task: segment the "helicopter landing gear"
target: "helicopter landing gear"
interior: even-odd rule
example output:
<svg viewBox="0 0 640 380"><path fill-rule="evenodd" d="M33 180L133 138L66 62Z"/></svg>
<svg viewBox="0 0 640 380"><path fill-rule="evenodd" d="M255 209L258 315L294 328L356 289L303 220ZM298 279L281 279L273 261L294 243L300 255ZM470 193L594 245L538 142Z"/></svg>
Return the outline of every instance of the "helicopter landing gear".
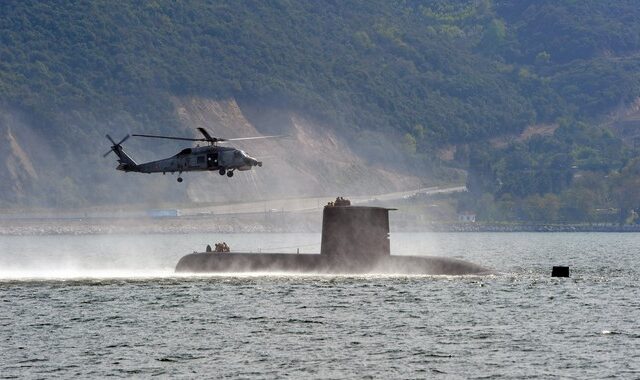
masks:
<svg viewBox="0 0 640 380"><path fill-rule="evenodd" d="M229 171L226 173L229 178L233 177L234 173L233 171Z"/></svg>
<svg viewBox="0 0 640 380"><path fill-rule="evenodd" d="M182 181L183 183L183 179L180 177L178 177L177 180L177 182L181 183Z"/></svg>
<svg viewBox="0 0 640 380"><path fill-rule="evenodd" d="M225 175L226 171L225 168L221 168L220 170L219 168L219 174L221 175Z"/></svg>

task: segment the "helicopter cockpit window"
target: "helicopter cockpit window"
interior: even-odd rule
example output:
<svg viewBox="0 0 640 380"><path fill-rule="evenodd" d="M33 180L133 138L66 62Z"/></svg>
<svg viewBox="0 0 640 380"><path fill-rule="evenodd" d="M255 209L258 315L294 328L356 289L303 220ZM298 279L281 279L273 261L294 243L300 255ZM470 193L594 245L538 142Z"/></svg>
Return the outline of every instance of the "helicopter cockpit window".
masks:
<svg viewBox="0 0 640 380"><path fill-rule="evenodd" d="M185 155L190 154L192 153L192 149L190 148L186 148L184 149L177 154L181 155Z"/></svg>

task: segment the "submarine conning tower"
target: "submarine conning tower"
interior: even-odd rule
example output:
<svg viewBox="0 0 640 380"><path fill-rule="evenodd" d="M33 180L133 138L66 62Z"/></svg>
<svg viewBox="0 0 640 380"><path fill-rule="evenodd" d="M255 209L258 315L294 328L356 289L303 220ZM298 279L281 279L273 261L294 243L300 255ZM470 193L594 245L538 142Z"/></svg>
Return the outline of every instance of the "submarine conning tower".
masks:
<svg viewBox="0 0 640 380"><path fill-rule="evenodd" d="M325 256L334 262L340 262L346 264L356 264L375 263L378 259L390 256L389 227L389 211L394 209L380 207L358 206L352 206L348 200L338 197L335 202L331 202L324 207L323 216L321 247L321 255Z"/></svg>

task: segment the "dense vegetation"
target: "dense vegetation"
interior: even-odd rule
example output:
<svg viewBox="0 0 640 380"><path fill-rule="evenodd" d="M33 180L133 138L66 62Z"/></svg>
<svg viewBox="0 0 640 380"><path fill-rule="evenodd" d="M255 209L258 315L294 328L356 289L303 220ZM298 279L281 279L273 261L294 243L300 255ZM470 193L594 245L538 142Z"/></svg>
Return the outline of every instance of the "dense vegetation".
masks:
<svg viewBox="0 0 640 380"><path fill-rule="evenodd" d="M465 1L451 4L447 1L256 2L202 1L126 3L95 0L80 2L5 1L0 4L0 95L5 103L37 111L47 119L58 110L72 108L107 114L124 109L137 117L165 119L166 95L195 94L219 98L231 97L278 106L299 108L348 126L408 132L421 141L461 141L522 129L527 123L549 121L568 114L581 116L598 115L638 95L637 60L632 58L640 42L639 12L634 1L607 4L598 1L574 2L517 2ZM421 126L426 133L415 133L416 126Z"/></svg>
<svg viewBox="0 0 640 380"><path fill-rule="evenodd" d="M470 174L468 180L469 193L462 202L461 208L478 210L480 220L491 221L502 220L548 222L627 222L631 211L636 208L640 199L633 194L638 181L638 160L633 158L638 153L625 146L607 130L562 119L559 127L552 136L536 136L524 142L511 144L503 148L495 148L485 145L475 145L464 159L468 159Z"/></svg>
<svg viewBox="0 0 640 380"><path fill-rule="evenodd" d="M69 151L71 146L82 146L103 134L97 123L127 123L139 131L158 132L175 124L170 96L194 95L220 99L233 97L241 102L276 108L297 110L335 125L365 153L379 154L381 136L402 143L406 162L434 164L433 151L444 144L467 144L466 157L458 157L457 164L470 171L470 183L478 202L485 193L495 200L507 198L526 199L532 195L561 194L574 188L575 168L604 175L621 170L635 152L623 148L618 139L594 126L614 108L626 105L640 95L640 9L635 1L503 1L499 0L363 1L183 1L117 2L100 0L46 2L25 0L0 2L0 105L7 109L22 111L54 141L61 151ZM535 123L562 123L553 137L537 138L498 150L485 143L489 137L516 132ZM89 190L79 198L90 199L96 192Z"/></svg>

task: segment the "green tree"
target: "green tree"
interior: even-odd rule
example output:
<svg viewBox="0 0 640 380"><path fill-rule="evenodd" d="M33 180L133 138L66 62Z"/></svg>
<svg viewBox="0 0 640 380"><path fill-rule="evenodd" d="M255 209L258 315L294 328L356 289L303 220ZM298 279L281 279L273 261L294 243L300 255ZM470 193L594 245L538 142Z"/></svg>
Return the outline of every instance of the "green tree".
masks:
<svg viewBox="0 0 640 380"><path fill-rule="evenodd" d="M640 157L632 160L618 173L612 176L611 181L612 193L614 200L620 211L619 214L619 222L624 223L631 211L640 209L640 185Z"/></svg>

